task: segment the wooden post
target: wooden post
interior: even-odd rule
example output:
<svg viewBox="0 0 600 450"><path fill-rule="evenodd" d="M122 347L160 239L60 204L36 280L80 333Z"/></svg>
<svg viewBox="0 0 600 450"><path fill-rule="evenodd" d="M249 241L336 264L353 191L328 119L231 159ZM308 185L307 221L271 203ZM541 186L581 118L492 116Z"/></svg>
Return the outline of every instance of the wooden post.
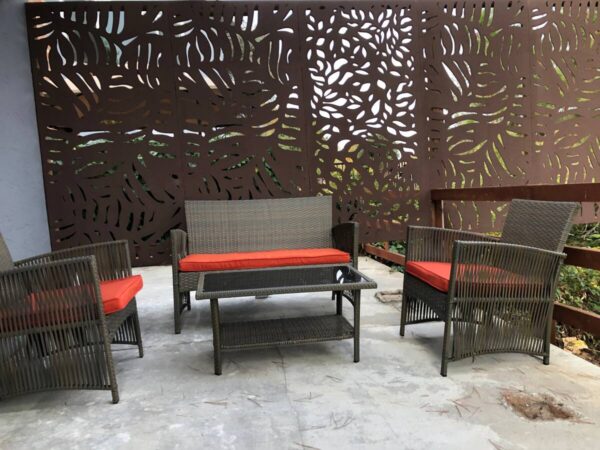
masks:
<svg viewBox="0 0 600 450"><path fill-rule="evenodd" d="M555 345L557 344L556 337L557 332L557 328L558 324L556 320L553 320L552 322L551 331L550 342Z"/></svg>
<svg viewBox="0 0 600 450"><path fill-rule="evenodd" d="M442 228L444 227L443 212L443 200L433 200L432 203L433 208L432 209L432 222L433 226L437 227Z"/></svg>

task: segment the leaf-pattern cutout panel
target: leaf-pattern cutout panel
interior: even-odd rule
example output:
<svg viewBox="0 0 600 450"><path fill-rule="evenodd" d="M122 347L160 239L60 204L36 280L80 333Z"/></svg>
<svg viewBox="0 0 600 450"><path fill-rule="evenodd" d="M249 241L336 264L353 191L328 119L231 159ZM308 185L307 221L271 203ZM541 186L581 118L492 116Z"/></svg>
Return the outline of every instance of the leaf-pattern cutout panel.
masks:
<svg viewBox="0 0 600 450"><path fill-rule="evenodd" d="M301 102L301 67L296 10L288 5L273 3L237 3L233 5L202 2L190 2L177 10L172 27L176 64L182 149L184 153L184 174L186 197L190 199L235 199L280 197L310 195L305 124L306 111Z"/></svg>
<svg viewBox="0 0 600 450"><path fill-rule="evenodd" d="M533 1L531 28L534 39L533 93L534 101L534 161L539 169L531 172L531 181L540 184L554 184L596 182L600 181L600 80L598 69L600 62L600 9L597 3L579 2L551 2ZM585 204L578 219L581 223L599 220L597 205Z"/></svg>
<svg viewBox="0 0 600 450"><path fill-rule="evenodd" d="M168 233L170 228L181 226L183 193L181 185L179 153L175 140L176 122L170 67L170 47L164 37L168 32L168 17L160 5L107 3L81 4L64 3L59 5L39 5L30 16L30 36L32 63L51 237L54 249L115 239L128 239L132 244L135 265L167 263L169 259Z"/></svg>
<svg viewBox="0 0 600 450"><path fill-rule="evenodd" d="M530 168L531 133L529 95L530 88L528 14L522 1L506 2L431 2L424 13L423 40L430 156L436 161L433 173L436 187L457 188L527 184ZM450 227L463 228L490 229L498 225L503 211L502 205L463 203L448 208L447 223Z"/></svg>
<svg viewBox="0 0 600 450"><path fill-rule="evenodd" d="M354 3L339 5L330 3L318 8L306 8L303 17L306 36L304 49L312 89L310 93L312 166L313 190L334 196L339 221L355 220L361 223L361 240L368 241L402 237L407 222L418 223L424 220L426 196L425 149L419 145L417 103L418 70L416 66L417 49L416 42L416 18L409 4L377 5Z"/></svg>
<svg viewBox="0 0 600 450"><path fill-rule="evenodd" d="M365 2L63 2L26 4L34 88L49 220L53 249L125 237L132 243L136 265L168 262L168 230L182 226L184 198L218 199L261 198L333 194L338 221L355 220L361 223L361 242L402 239L407 224L429 224L431 212L429 189L531 184L597 182L600 176L598 43L599 15L596 3L525 0L501 2L402 1L385 3ZM499 229L506 211L506 204L445 202L447 225L456 228ZM598 220L599 205L585 205L580 221Z"/></svg>

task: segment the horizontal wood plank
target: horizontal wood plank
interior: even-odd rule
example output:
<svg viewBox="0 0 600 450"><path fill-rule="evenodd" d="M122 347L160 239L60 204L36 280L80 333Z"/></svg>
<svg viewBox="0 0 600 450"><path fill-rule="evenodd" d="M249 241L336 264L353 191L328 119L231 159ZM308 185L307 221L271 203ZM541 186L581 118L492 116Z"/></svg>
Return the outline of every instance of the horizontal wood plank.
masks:
<svg viewBox="0 0 600 450"><path fill-rule="evenodd" d="M586 248L567 246L565 248L566 257L565 264L572 265L590 269L600 270L600 250L591 248Z"/></svg>
<svg viewBox="0 0 600 450"><path fill-rule="evenodd" d="M555 201L600 202L600 183L581 183L577 184L555 185L538 185L516 186L473 188L451 189L432 189L430 194L432 202L441 201L509 201L516 198L523 199Z"/></svg>
<svg viewBox="0 0 600 450"><path fill-rule="evenodd" d="M404 255L403 255L371 245L372 244L364 244L364 251L368 254L385 260L399 265L405 265L405 259Z"/></svg>
<svg viewBox="0 0 600 450"><path fill-rule="evenodd" d="M600 336L600 315L575 307L555 302L553 318L559 323L571 326L575 328L591 334L595 336Z"/></svg>

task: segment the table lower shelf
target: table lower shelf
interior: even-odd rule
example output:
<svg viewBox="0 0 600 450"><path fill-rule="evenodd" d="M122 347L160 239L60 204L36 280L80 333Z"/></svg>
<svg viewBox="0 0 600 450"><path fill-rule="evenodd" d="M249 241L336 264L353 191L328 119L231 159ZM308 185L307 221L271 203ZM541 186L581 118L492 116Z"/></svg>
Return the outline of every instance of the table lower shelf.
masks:
<svg viewBox="0 0 600 450"><path fill-rule="evenodd" d="M347 339L354 337L354 328L342 315L325 315L312 317L290 318L244 322L221 323L221 349L227 350L264 347L278 345L285 345Z"/></svg>

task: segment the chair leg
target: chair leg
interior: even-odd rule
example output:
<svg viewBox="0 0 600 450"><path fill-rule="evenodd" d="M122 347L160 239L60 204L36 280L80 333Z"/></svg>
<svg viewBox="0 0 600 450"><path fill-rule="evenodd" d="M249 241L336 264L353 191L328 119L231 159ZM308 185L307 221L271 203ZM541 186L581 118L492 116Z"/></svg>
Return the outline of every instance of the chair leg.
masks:
<svg viewBox="0 0 600 450"><path fill-rule="evenodd" d="M139 356L141 358L143 358L144 354L142 339L140 326L138 312L137 314L137 310L135 314L133 317L134 326L136 335L136 339L138 348Z"/></svg>
<svg viewBox="0 0 600 450"><path fill-rule="evenodd" d="M404 337L405 333L405 329L407 314L408 302L407 297L403 290L402 300L401 305L401 310L400 329L400 333L399 331L400 336Z"/></svg>
<svg viewBox="0 0 600 450"><path fill-rule="evenodd" d="M220 330L221 326L218 299L210 299L211 313L211 317L213 336L213 347L214 371L215 375L221 375L222 373L221 339L221 335Z"/></svg>
<svg viewBox="0 0 600 450"><path fill-rule="evenodd" d="M450 339L451 315L450 305L449 307L449 311L445 321L444 333L442 353L441 371L440 372L441 376L446 377L447 375L448 353L448 347Z"/></svg>
<svg viewBox="0 0 600 450"><path fill-rule="evenodd" d="M544 339L544 348L543 365L550 365L550 349L553 332L556 326L552 319L553 308L550 308L547 314L548 314L547 325L545 334Z"/></svg>
<svg viewBox="0 0 600 450"><path fill-rule="evenodd" d="M174 334L181 334L181 309L182 303L181 301L182 297L179 292L175 292L174 295Z"/></svg>
<svg viewBox="0 0 600 450"><path fill-rule="evenodd" d="M544 342L544 349L543 364L545 365L549 365L550 363L550 342L549 337L546 337L545 341Z"/></svg>
<svg viewBox="0 0 600 450"><path fill-rule="evenodd" d="M120 398L119 397L118 389L115 385L112 389L111 387L112 399L112 403L115 404L119 403Z"/></svg>
<svg viewBox="0 0 600 450"><path fill-rule="evenodd" d="M104 328L103 333L103 339L105 350L105 357L106 367L108 371L108 374L112 397L113 404L119 403L119 395L114 363L113 361L111 344L109 340L108 335L106 328Z"/></svg>
<svg viewBox="0 0 600 450"><path fill-rule="evenodd" d="M186 299L187 309L189 312L191 309L191 303L190 296L190 292L186 292L184 295L185 299Z"/></svg>

